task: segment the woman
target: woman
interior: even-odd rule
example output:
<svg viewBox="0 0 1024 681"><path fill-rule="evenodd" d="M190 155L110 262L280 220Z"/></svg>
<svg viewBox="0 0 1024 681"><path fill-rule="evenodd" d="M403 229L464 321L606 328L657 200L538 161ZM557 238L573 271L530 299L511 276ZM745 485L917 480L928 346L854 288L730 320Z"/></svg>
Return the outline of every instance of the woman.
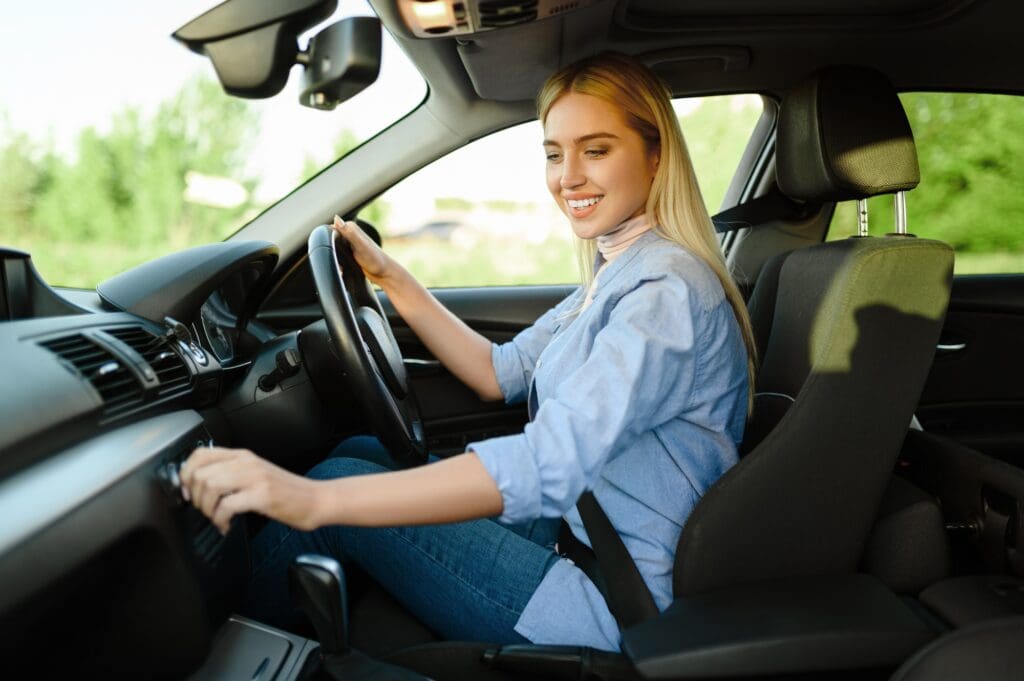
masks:
<svg viewBox="0 0 1024 681"><path fill-rule="evenodd" d="M746 310L721 256L666 89L647 68L623 54L603 54L572 65L551 76L538 96L538 113L544 127L548 188L578 237L585 284L509 343L495 346L463 324L351 223L334 221L368 278L386 292L399 313L440 362L484 399L528 402L531 421L521 434L474 442L463 454L411 470L393 472L361 458L330 458L303 478L277 468L244 450L200 449L183 465L182 480L192 500L223 532L234 514L254 510L275 520L256 538L248 614L283 626L291 614L284 574L297 553L319 552L357 563L417 616L445 638L586 645L615 651L619 644L618 626L599 592L581 570L553 550L562 516L579 539L587 537L574 506L582 491L592 490L619 532L661 609L671 601L671 573L675 546L686 518L703 492L735 461L749 403L754 347Z"/></svg>

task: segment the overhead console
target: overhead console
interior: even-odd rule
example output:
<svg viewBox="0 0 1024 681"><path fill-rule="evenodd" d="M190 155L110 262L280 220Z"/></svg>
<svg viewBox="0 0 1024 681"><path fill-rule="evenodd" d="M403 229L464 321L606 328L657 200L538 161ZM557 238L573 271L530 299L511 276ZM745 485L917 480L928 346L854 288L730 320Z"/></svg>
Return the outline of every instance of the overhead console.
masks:
<svg viewBox="0 0 1024 681"><path fill-rule="evenodd" d="M406 25L415 37L430 38L464 36L522 24L559 15L569 11L583 8L594 4L593 0L399 0L399 10Z"/></svg>

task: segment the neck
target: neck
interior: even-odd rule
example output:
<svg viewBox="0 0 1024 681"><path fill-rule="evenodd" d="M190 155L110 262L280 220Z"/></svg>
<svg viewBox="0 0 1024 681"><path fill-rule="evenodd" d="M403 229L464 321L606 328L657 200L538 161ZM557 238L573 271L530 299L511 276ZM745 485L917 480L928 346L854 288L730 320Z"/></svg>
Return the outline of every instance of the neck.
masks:
<svg viewBox="0 0 1024 681"><path fill-rule="evenodd" d="M611 231L596 238L597 248L604 260L609 263L616 258L638 239L641 235L649 230L651 226L647 219L646 214L642 214L625 221Z"/></svg>

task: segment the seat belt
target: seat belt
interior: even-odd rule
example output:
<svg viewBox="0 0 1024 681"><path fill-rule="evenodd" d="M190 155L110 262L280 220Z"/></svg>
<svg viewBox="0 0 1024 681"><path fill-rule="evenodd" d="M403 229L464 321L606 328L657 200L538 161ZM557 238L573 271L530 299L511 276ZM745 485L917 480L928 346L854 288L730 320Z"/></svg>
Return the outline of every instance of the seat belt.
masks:
<svg viewBox="0 0 1024 681"><path fill-rule="evenodd" d="M652 595L617 532L592 493L588 491L582 494L577 505L585 529L592 545L592 550L576 538L564 522L560 533L558 546L561 553L575 563L591 580L602 594L621 631L650 618L657 616L659 612Z"/></svg>
<svg viewBox="0 0 1024 681"><path fill-rule="evenodd" d="M795 221L807 218L820 210L820 204L807 203L801 204L789 199L775 187L763 196L745 202L710 217L717 233L723 233L751 227L776 220Z"/></svg>

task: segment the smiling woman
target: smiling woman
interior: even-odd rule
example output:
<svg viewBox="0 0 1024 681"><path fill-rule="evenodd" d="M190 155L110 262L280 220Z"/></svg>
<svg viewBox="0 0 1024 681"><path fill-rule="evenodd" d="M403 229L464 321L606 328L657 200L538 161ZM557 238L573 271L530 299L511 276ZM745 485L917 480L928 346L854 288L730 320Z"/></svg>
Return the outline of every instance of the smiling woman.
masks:
<svg viewBox="0 0 1024 681"><path fill-rule="evenodd" d="M0 60L13 65L26 53L34 54L32 73L62 73L60 88L43 89L24 71L6 67L0 76L0 244L29 251L42 275L55 284L88 288L128 268L177 249L225 239L305 180L412 109L426 94L424 81L385 32L380 77L376 83L329 114L295 105L299 88L294 76L283 96L268 100L240 100L227 97L213 78L212 68L169 37L173 28L216 4L213 0L199 0L152 13L136 4L109 0L102 9L94 5L84 14L77 2L45 13L21 9L0 47ZM347 2L326 22L373 13L366 3ZM64 36L60 50L37 50L33 42L38 35ZM88 42L77 38L81 31L89 32ZM96 50L98 43L117 49Z"/></svg>
<svg viewBox="0 0 1024 681"><path fill-rule="evenodd" d="M181 480L190 501L226 534L235 515L253 510L274 519L254 540L254 567L244 612L281 627L295 626L293 610L284 598L287 568L302 554L326 551L339 560L359 565L415 615L444 637L503 642L568 643L615 651L630 617L615 606L600 574L582 569L584 562L554 544L563 525L578 546L593 528L573 508L579 499L600 497L633 556L644 556L635 569L653 614L671 603L671 546L702 491L735 463L750 399L754 350L748 315L724 266L666 88L644 64L618 53L605 53L566 67L548 79L537 100L546 151L548 188L582 244L593 244L595 275L508 343L495 344L460 320L352 222L335 217L334 228L367 280L381 287L398 314L437 360L483 401L526 402L531 423L522 433L472 442L459 454L415 469L388 471L409 454L352 438L302 479L244 449L198 448L182 466ZM333 288L323 288L321 226L309 240L313 273L332 337L352 336L335 319ZM665 482L691 492L666 503L657 498ZM358 458L369 448L375 463ZM350 337L344 348L363 345Z"/></svg>

